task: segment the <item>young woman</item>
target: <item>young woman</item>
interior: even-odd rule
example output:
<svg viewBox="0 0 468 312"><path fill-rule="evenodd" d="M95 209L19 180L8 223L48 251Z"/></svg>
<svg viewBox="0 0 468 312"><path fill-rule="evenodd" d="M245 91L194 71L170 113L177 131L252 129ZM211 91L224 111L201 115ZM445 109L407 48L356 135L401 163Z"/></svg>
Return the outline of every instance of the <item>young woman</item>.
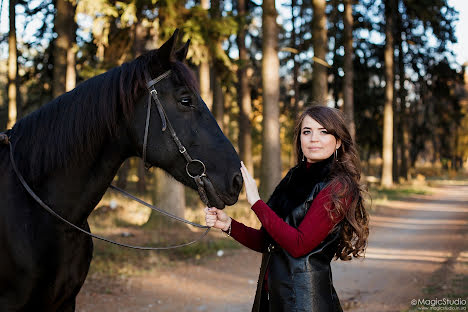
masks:
<svg viewBox="0 0 468 312"><path fill-rule="evenodd" d="M223 230L242 244L263 254L256 295L252 311L287 312L294 311L342 311L338 297L333 286L330 264L332 258L346 260L363 256L367 244L368 232L368 215L363 204L363 191L359 182L361 173L359 158L341 112L336 109L320 106L315 106L307 109L300 117L295 129L295 146L298 164L290 170L276 188L266 204L260 199L255 181L241 162L241 170L244 180L247 199L262 225L259 230L248 227L231 218L223 211L213 208L205 208L207 225Z"/></svg>

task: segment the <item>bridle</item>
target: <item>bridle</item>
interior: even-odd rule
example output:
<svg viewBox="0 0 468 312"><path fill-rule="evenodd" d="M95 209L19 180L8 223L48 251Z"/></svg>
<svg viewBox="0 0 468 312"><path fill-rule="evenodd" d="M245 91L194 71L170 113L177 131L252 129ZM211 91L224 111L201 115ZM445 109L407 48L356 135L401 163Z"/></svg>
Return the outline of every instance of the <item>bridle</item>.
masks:
<svg viewBox="0 0 468 312"><path fill-rule="evenodd" d="M194 179L197 185L201 199L205 205L209 206L209 202L204 189L204 183L201 178L208 179L205 173L206 172L206 168L203 162L197 159L192 159L186 149L180 141L175 132L169 119L166 114L164 109L158 98L158 93L155 87L156 84L170 75L172 71L168 70L153 80L150 79L148 73L144 71L145 79L148 81L146 85L150 94L148 98L146 122L145 123L145 127L142 156L145 167L149 167L146 161L147 141L149 130L149 126L151 111L151 103L153 99L160 115L162 126L162 131L165 132L167 127L169 130L172 138L176 144L180 153L183 155L187 162L186 167L187 175ZM201 174L191 174L188 166L200 163L203 168Z"/></svg>
<svg viewBox="0 0 468 312"><path fill-rule="evenodd" d="M182 144L176 134L166 114L164 109L159 100L157 91L155 85L162 80L166 78L172 73L170 69L151 81L147 72L144 73L147 81L147 87L150 93L148 99L143 146L142 157L144 162L147 167L146 157L147 143L152 102L155 101L161 120L163 133L168 126L171 135L179 150L186 160L186 171L189 176L194 179L197 185L201 200L210 208L209 201L205 191L203 179L209 179L206 175L206 168L203 162L197 159L192 159L186 149ZM165 247L157 247L135 246L117 242L102 236L97 235L85 230L62 217L41 200L29 186L19 171L14 160L14 148L8 135L4 133L0 133L0 143L7 144L9 147L11 163L14 171L23 186L38 204L48 212L63 222L83 233L94 238L101 240L120 246L142 250L164 250L182 247L190 245L200 240L209 233L210 227L201 225L176 216L144 201L113 185L108 187L119 192L125 196L162 214L176 220L196 227L205 229L205 232L197 239L187 243ZM190 173L190 165L200 163L203 169L200 174Z"/></svg>

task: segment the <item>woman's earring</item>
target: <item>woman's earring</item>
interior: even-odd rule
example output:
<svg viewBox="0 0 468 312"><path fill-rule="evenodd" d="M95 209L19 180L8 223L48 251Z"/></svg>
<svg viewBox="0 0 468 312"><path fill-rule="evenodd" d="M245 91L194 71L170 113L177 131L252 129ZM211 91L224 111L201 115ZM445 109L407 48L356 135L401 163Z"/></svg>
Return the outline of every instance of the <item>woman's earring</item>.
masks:
<svg viewBox="0 0 468 312"><path fill-rule="evenodd" d="M303 153L302 161L305 161L305 155Z"/></svg>
<svg viewBox="0 0 468 312"><path fill-rule="evenodd" d="M339 149L335 149L335 151L334 155L335 161L338 161L337 150Z"/></svg>

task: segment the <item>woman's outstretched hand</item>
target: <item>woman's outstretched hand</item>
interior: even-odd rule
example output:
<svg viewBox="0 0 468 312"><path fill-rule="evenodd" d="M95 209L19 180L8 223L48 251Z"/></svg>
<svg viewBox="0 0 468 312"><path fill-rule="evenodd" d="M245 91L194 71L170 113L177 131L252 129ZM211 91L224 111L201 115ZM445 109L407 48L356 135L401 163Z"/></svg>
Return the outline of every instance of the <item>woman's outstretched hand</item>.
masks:
<svg viewBox="0 0 468 312"><path fill-rule="evenodd" d="M255 180L254 179L250 174L245 166L241 160L241 168L240 168L244 182L246 192L247 200L251 206L255 204L260 198Z"/></svg>
<svg viewBox="0 0 468 312"><path fill-rule="evenodd" d="M205 218L207 226L213 227L224 231L228 231L229 228L232 220L225 212L214 207L209 208L205 206L204 212L205 210Z"/></svg>

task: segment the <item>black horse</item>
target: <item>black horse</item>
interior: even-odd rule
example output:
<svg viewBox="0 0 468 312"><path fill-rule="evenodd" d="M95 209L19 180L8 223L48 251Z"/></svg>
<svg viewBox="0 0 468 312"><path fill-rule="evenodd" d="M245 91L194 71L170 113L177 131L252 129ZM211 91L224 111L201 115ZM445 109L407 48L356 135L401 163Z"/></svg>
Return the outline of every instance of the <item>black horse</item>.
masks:
<svg viewBox="0 0 468 312"><path fill-rule="evenodd" d="M239 159L232 145L224 135L198 93L196 81L192 73L184 63L189 43L179 50L174 50L177 32L162 47L147 53L128 63L88 80L22 119L7 133L14 151L14 159L21 174L37 195L57 213L78 226L88 230L87 217L103 196L124 160L132 156L142 156L148 100L147 80L155 78L170 70L170 74L155 85L161 103L180 140L192 157L202 160L206 166L206 174L212 182L212 187L207 187L207 196L211 204L221 209L236 202L242 185ZM93 247L91 238L65 224L44 210L25 190L12 169L8 145L0 145L0 251L0 311L74 311L76 297L86 278L92 257ZM165 170L185 185L197 189L194 180L188 176L185 167L186 161L168 131L162 131L162 120L156 106L152 104L146 150L146 163Z"/></svg>

